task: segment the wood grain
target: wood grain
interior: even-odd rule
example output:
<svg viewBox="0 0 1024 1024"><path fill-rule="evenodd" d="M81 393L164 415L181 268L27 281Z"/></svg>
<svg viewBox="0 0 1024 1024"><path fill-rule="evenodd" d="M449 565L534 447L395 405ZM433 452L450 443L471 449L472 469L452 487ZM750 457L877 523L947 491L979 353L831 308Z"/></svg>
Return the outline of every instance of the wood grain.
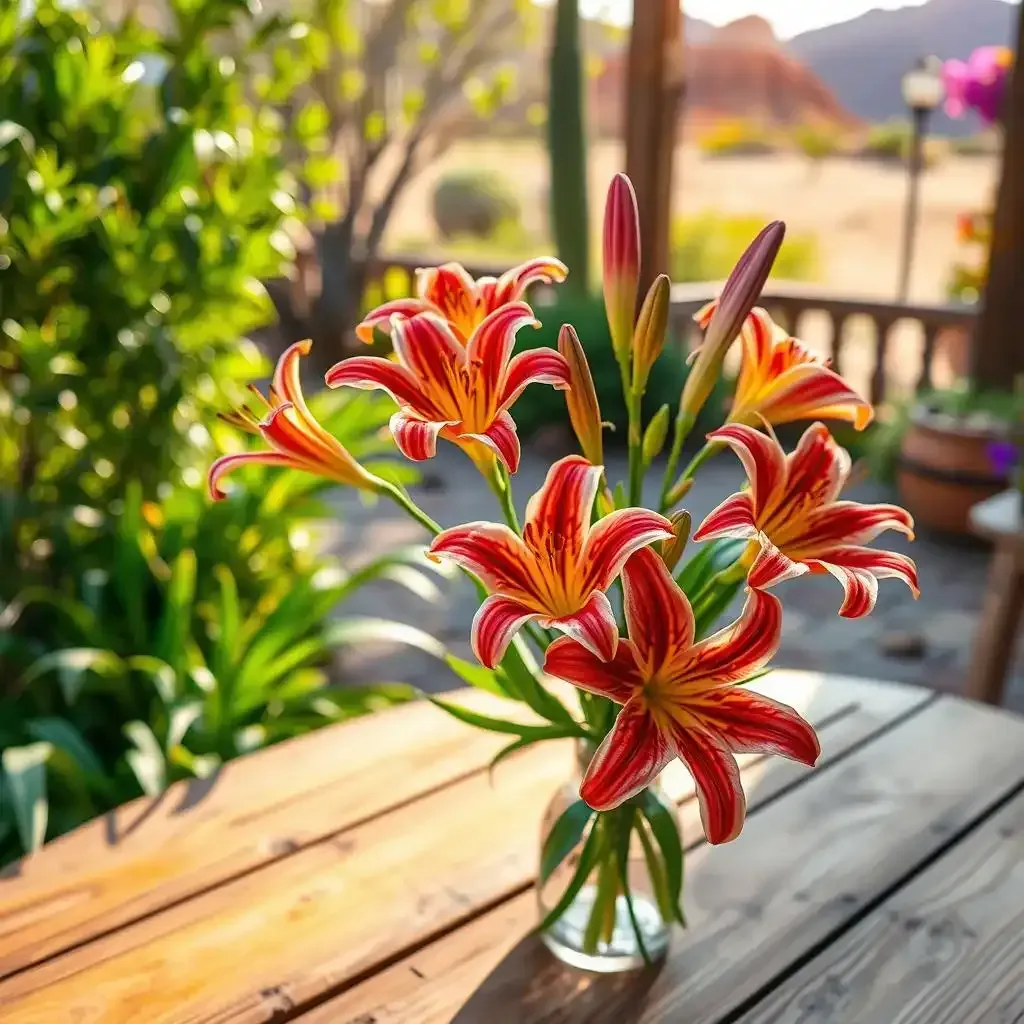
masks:
<svg viewBox="0 0 1024 1024"><path fill-rule="evenodd" d="M11 877L0 878L0 977L209 888L474 771L481 771L509 738L469 728L429 705L417 703L323 730L231 763L214 780L175 784L159 798L135 801L48 845L39 855L22 860ZM508 703L476 690L459 697L479 711L508 714Z"/></svg>
<svg viewBox="0 0 1024 1024"><path fill-rule="evenodd" d="M475 774L290 856L10 978L0 984L0 1018L7 1024L49 1024L59 1011L80 1024L179 1024L202 1021L235 1024L269 1021L447 929L529 885L535 866L540 816L555 787L568 777L572 751L559 743L533 748L497 772L492 786L486 774ZM873 714L869 728L928 697L922 690L882 690L863 684L821 686L820 676L783 674L759 680L759 688L809 709L811 720L834 719L837 727L854 715L857 698L876 700L887 710ZM776 759L761 781L762 764L753 763L753 799L776 778L794 782L808 773L806 769Z"/></svg>
<svg viewBox="0 0 1024 1024"><path fill-rule="evenodd" d="M855 1024L866 1021L883 1021L887 1024L1008 1024L1024 1020L1024 796L1019 796L882 905L744 1017L741 1024Z"/></svg>
<svg viewBox="0 0 1024 1024"><path fill-rule="evenodd" d="M424 948L303 1017L300 1024L508 1024L717 1024L924 859L1024 776L1024 723L1012 717L944 698L811 776L805 783L753 813L740 839L723 847L698 849L687 860L686 904L690 930L675 935L671 955L660 970L636 975L631 983L583 975L559 967L529 934L536 916L529 893ZM857 1024L889 1024L888 1019L865 1016Z"/></svg>

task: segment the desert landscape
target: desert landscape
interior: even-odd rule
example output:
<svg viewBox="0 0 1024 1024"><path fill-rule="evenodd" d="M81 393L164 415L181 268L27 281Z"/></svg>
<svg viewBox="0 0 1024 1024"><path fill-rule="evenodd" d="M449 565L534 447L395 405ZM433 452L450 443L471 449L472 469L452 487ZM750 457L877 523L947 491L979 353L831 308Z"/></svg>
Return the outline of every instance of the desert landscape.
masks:
<svg viewBox="0 0 1024 1024"><path fill-rule="evenodd" d="M836 156L814 164L798 153L710 157L696 146L682 144L676 154L674 205L675 215L694 215L706 210L784 219L793 233L817 236L820 255L819 275L813 286L840 297L895 300L907 189L907 170L899 164ZM476 140L455 145L409 188L392 221L388 241L395 247L410 239L423 240L433 254L445 251L436 236L429 201L435 181L450 170L491 169L514 185L522 204L524 228L540 252L548 247L546 152L540 142ZM999 161L995 156L963 156L950 153L925 172L920 183L920 209L909 297L911 302L944 304L950 269L959 252L956 231L957 213L987 206L992 201ZM598 240L604 190L611 175L622 167L623 153L619 144L600 140L591 146L590 176L592 237ZM890 372L899 390L909 391L919 363L920 333L915 324L900 324L890 347ZM850 324L848 375L865 388L874 364L869 324ZM811 316L806 323L805 340L816 346L826 345L827 322ZM936 384L952 380L952 369L939 360Z"/></svg>

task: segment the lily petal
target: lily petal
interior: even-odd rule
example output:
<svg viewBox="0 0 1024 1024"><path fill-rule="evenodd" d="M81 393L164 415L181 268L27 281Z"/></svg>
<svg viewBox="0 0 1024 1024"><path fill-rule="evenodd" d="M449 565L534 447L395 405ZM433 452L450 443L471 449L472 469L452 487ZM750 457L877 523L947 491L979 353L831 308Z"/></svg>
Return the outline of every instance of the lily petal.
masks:
<svg viewBox="0 0 1024 1024"><path fill-rule="evenodd" d="M526 622L537 617L535 612L510 598L499 595L491 595L481 605L474 616L471 633L471 647L476 657L485 667L493 669L501 660L511 640Z"/></svg>
<svg viewBox="0 0 1024 1024"><path fill-rule="evenodd" d="M786 457L777 441L752 427L742 424L730 424L709 434L708 440L726 444L736 453L744 467L751 486L753 513L756 518L784 485L786 480Z"/></svg>
<svg viewBox="0 0 1024 1024"><path fill-rule="evenodd" d="M486 522L471 522L442 531L434 540L426 553L433 559L448 558L480 579L489 590L499 591L526 601L533 590L527 561L530 557L521 539L506 525Z"/></svg>
<svg viewBox="0 0 1024 1024"><path fill-rule="evenodd" d="M603 468L593 465L581 456L570 455L554 463L548 471L543 485L530 499L526 507L524 536L530 544L532 538L540 546L553 539L560 545L556 553L561 561L578 560L582 552L593 505Z"/></svg>
<svg viewBox="0 0 1024 1024"><path fill-rule="evenodd" d="M563 262L553 257L534 258L506 271L494 284L493 290L486 298L490 308L522 298L528 288L535 283L560 283L566 279L569 270Z"/></svg>
<svg viewBox="0 0 1024 1024"><path fill-rule="evenodd" d="M778 754L810 766L815 764L820 754L820 746L814 728L791 707L743 687L730 687L708 691L692 709L708 731L717 733L733 752Z"/></svg>
<svg viewBox="0 0 1024 1024"><path fill-rule="evenodd" d="M413 461L423 461L434 457L436 453L436 444L438 435L445 427L450 425L450 421L441 421L425 420L400 410L391 415L389 426L396 445L401 453L407 458Z"/></svg>
<svg viewBox="0 0 1024 1024"><path fill-rule="evenodd" d="M601 519L592 527L585 542L581 560L588 587L606 591L632 555L653 543L672 539L672 524L667 518L651 510L639 508L628 508L614 511Z"/></svg>
<svg viewBox="0 0 1024 1024"><path fill-rule="evenodd" d="M708 843L715 846L735 839L742 829L746 811L746 799L742 786L739 768L734 755L719 736L700 728L676 728L672 730L671 741L675 753L686 765L694 779L703 827Z"/></svg>
<svg viewBox="0 0 1024 1024"><path fill-rule="evenodd" d="M643 684L644 680L638 668L635 648L630 640L620 639L614 657L608 661L603 661L573 638L564 636L557 639L547 648L543 671L550 675L564 680L588 692L603 696L621 705L626 703Z"/></svg>
<svg viewBox="0 0 1024 1024"><path fill-rule="evenodd" d="M510 360L498 400L499 409L507 409L515 402L529 384L536 383L545 383L554 386L556 390L567 390L570 386L570 372L566 360L557 352L547 347L521 352Z"/></svg>
<svg viewBox="0 0 1024 1024"><path fill-rule="evenodd" d="M434 414L434 418L442 418L440 411L423 393L414 375L405 367L389 359L373 356L349 357L337 363L327 373L325 379L328 387L350 386L365 390L383 389L396 403L427 413Z"/></svg>
<svg viewBox="0 0 1024 1024"><path fill-rule="evenodd" d="M695 623L690 602L661 559L651 550L646 548L634 553L623 569L624 609L630 637L636 648L639 661L648 677L656 675L671 657L683 656L693 646Z"/></svg>
<svg viewBox="0 0 1024 1024"><path fill-rule="evenodd" d="M836 547L818 553L817 558L807 560L813 570L829 572L844 585L845 599L839 613L842 617L857 618L869 614L877 600L878 578L896 578L905 581L916 600L920 593L916 566L912 559L903 554L850 545Z"/></svg>
<svg viewBox="0 0 1024 1024"><path fill-rule="evenodd" d="M795 561L781 551L764 532L757 534L761 549L750 567L747 577L747 585L753 589L766 589L788 580L796 578L811 571L805 563Z"/></svg>
<svg viewBox="0 0 1024 1024"><path fill-rule="evenodd" d="M483 444L494 451L504 464L510 474L515 474L518 469L521 453L521 448L514 420L507 411L501 411L483 433L471 433L459 435L453 439L460 443L464 439Z"/></svg>
<svg viewBox="0 0 1024 1024"><path fill-rule="evenodd" d="M473 332L465 350L468 361L474 368L474 386L480 393L474 396L479 404L489 408L496 402L500 404L499 394L503 389L505 371L511 357L517 331L527 325L540 326L529 306L522 302L514 302L500 306L488 315Z"/></svg>
<svg viewBox="0 0 1024 1024"><path fill-rule="evenodd" d="M754 517L752 497L749 491L735 493L724 500L707 516L693 536L694 541L699 542L711 539L727 538L736 539L750 539L758 533Z"/></svg>
<svg viewBox="0 0 1024 1024"><path fill-rule="evenodd" d="M863 399L834 371L822 365L807 363L783 371L773 382L770 391L758 405L758 412L771 423L784 423L808 418L835 419L851 422L857 430L863 429L872 421L874 413L871 405Z"/></svg>
<svg viewBox="0 0 1024 1024"><path fill-rule="evenodd" d="M848 452L836 442L828 428L822 422L815 422L804 431L796 448L786 458L785 487L794 508L798 508L802 517L806 517L806 508L834 502L847 482L852 466L852 461Z"/></svg>
<svg viewBox="0 0 1024 1024"><path fill-rule="evenodd" d="M615 655L619 639L618 627L613 609L606 595L600 591L594 591L580 610L569 616L541 620L543 624L557 629L575 640L603 661L610 661Z"/></svg>
<svg viewBox="0 0 1024 1024"><path fill-rule="evenodd" d="M862 504L852 501L837 501L824 508L811 512L807 519L807 527L801 531L798 547L810 551L819 551L830 546L841 544L862 545L868 543L887 530L896 530L911 539L915 538L913 517L905 510L893 504Z"/></svg>
<svg viewBox="0 0 1024 1024"><path fill-rule="evenodd" d="M369 344L373 342L375 329L381 329L387 333L391 331L392 317L396 315L407 318L432 309L431 305L419 298L403 298L387 302L375 308L355 329L356 336L365 343Z"/></svg>
<svg viewBox="0 0 1024 1024"><path fill-rule="evenodd" d="M392 336L393 346L400 363L408 370L416 381L420 392L424 392L424 384L429 381L433 402L446 414L438 418L459 419L461 389L460 376L466 365L466 351L454 334L448 323L435 313L420 313L407 320L394 319Z"/></svg>
<svg viewBox="0 0 1024 1024"><path fill-rule="evenodd" d="M667 739L644 708L640 698L633 698L621 709L612 728L598 748L586 772L580 788L580 797L595 810L603 811L615 808L647 787L673 758L674 752Z"/></svg>
<svg viewBox="0 0 1024 1024"><path fill-rule="evenodd" d="M212 500L217 501L226 498L227 494L221 489L220 482L225 476L241 466L249 464L260 464L284 468L304 468L291 457L283 453L264 451L253 451L221 456L213 463L208 472L208 490Z"/></svg>
<svg viewBox="0 0 1024 1024"><path fill-rule="evenodd" d="M670 666L669 674L674 682L682 683L693 680L706 680L711 685L721 686L744 681L764 667L777 651L781 641L782 607L777 598L760 590L751 590L739 617L735 622L676 656Z"/></svg>
<svg viewBox="0 0 1024 1024"><path fill-rule="evenodd" d="M433 306L445 320L451 324L461 341L465 342L470 337L478 315L477 308L478 302L474 280L460 263L450 262L437 267L421 268L416 275L418 292L422 299Z"/></svg>

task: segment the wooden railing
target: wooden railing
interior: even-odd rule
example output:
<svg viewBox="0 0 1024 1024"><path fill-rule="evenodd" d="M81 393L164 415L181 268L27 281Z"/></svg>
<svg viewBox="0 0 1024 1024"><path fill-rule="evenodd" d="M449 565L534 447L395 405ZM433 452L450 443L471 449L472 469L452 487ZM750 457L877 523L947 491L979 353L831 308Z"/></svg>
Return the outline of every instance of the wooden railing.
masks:
<svg viewBox="0 0 1024 1024"><path fill-rule="evenodd" d="M975 319L975 310L965 306L892 303L869 299L838 298L824 289L801 283L772 282L760 299L776 321L817 351L831 358L833 367L875 403L912 394L922 389L947 385L964 372L967 340ZM437 258L425 257L383 258L374 273L368 301L375 302L413 293L415 268L437 264ZM720 291L721 281L673 286L671 320L675 335L689 346L696 344L698 334L691 315ZM500 275L504 267L473 263L466 267L474 277Z"/></svg>

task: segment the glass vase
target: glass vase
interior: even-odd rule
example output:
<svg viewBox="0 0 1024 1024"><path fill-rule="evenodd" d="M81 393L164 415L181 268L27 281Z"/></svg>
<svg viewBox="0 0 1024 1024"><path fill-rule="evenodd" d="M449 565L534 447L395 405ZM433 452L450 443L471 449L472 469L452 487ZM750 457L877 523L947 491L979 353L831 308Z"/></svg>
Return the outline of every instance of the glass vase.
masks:
<svg viewBox="0 0 1024 1024"><path fill-rule="evenodd" d="M666 886L666 866L655 835L638 810L643 795L614 810L593 815L571 850L546 880L538 880L537 890L542 940L559 960L570 966L599 973L614 973L641 968L664 957L669 946L671 922L682 918L669 897ZM578 743L576 752L577 770L574 776L557 790L547 808L541 830L542 857L553 829L579 798L580 781L595 749L588 743ZM572 900L554 920L544 924L575 882L586 847L596 829L593 864ZM679 823L675 805L666 795L657 781L648 790L669 813L677 835ZM627 886L623 885L621 864L628 831L628 852L625 856Z"/></svg>

